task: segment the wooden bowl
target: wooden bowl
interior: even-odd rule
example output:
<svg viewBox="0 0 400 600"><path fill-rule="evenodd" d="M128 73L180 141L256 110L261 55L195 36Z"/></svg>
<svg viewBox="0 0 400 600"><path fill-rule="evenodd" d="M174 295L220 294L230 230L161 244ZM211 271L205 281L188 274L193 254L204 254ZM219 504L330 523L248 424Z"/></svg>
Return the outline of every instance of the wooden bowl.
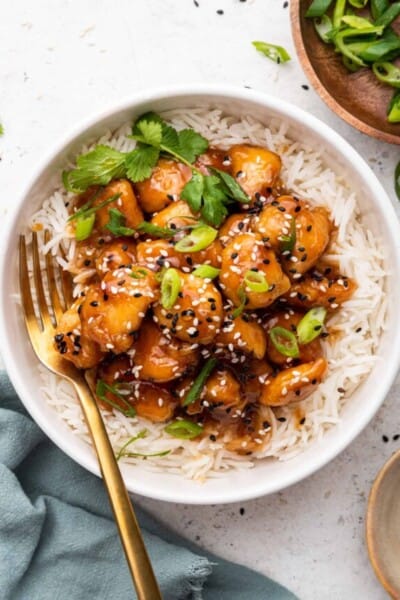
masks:
<svg viewBox="0 0 400 600"><path fill-rule="evenodd" d="M400 451L397 451L388 461L380 471L372 487L368 503L366 522L366 534L368 551L372 565L378 578L385 589L395 600L399 600L400 596L400 463Z"/></svg>
<svg viewBox="0 0 400 600"><path fill-rule="evenodd" d="M323 43L316 32L312 19L305 18L305 13L310 4L310 0L291 0L291 17L292 33L298 57L307 77L321 97L335 113L354 127L366 134L390 143L400 144L400 123L392 124L387 121L386 111L393 94L393 88L378 81L370 69L362 69L354 73L349 72L343 64L339 55L335 53L332 46Z"/></svg>

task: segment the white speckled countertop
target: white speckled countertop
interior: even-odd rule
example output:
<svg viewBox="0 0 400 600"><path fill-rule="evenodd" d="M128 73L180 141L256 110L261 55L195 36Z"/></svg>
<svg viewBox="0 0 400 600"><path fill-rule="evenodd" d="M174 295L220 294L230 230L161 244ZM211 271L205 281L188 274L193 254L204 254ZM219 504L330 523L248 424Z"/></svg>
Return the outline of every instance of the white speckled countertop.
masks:
<svg viewBox="0 0 400 600"><path fill-rule="evenodd" d="M290 34L289 12L283 0L197 0L163 0L34 0L3 3L0 24L0 122L4 125L5 135L0 140L0 207L2 212L18 197L25 180L44 153L82 118L111 104L120 97L145 88L180 83L226 83L252 87L293 102L327 122L344 136L368 161L397 205L393 189L393 169L399 158L399 149L370 139L355 131L332 114L312 89L302 89L307 82L296 59ZM208 507L177 506L138 498L138 502L184 535L216 553L259 570L286 585L303 600L380 600L387 597L377 582L369 564L364 541L364 518L368 493L377 470L399 445L392 437L400 431L400 413L397 400L399 389L394 388L373 422L344 453L329 465L305 481L278 494L239 505ZM280 67L258 54L249 43L253 40L261 40L283 44L290 52L294 60ZM250 600L243 590L243 600Z"/></svg>

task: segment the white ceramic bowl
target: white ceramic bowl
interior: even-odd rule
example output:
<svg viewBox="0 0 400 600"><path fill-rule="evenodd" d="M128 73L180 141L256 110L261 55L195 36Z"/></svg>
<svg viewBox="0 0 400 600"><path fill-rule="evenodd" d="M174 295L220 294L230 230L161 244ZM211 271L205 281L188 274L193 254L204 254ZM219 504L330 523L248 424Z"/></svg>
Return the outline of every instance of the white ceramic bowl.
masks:
<svg viewBox="0 0 400 600"><path fill-rule="evenodd" d="M350 399L343 410L341 423L330 430L323 439L292 460L286 462L260 461L252 470L230 473L223 477L201 484L169 474L153 474L139 467L124 467L123 471L128 490L145 496L168 501L198 504L224 503L245 500L278 491L306 477L330 461L350 443L368 423L382 403L398 369L400 353L400 313L396 305L400 296L400 227L391 203L379 182L366 163L347 142L326 125L307 113L282 101L254 91L223 87L198 86L191 88L177 88L136 95L81 124L56 147L38 168L22 196L17 200L3 232L0 271L0 331L3 357L10 377L21 399L37 423L58 446L84 467L99 475L99 471L95 456L91 449L73 433L41 396L37 361L31 349L24 326L20 309L14 297L18 290L17 275L17 240L20 230L55 186L66 158L75 156L83 143L92 142L107 129L113 129L150 109L157 111L197 106L206 107L218 107L235 116L252 115L265 123L273 116L289 121L291 137L306 141L324 151L325 157L333 169L347 176L358 194L365 223L382 241L390 275L388 284L389 304L388 331L383 335L379 351L381 359L367 378Z"/></svg>

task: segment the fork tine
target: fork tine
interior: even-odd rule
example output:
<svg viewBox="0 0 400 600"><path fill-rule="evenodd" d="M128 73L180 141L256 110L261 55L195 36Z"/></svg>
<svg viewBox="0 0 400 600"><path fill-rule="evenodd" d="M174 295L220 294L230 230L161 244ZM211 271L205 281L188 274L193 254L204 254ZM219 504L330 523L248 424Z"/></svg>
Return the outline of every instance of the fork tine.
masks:
<svg viewBox="0 0 400 600"><path fill-rule="evenodd" d="M65 309L68 309L74 301L72 287L72 279L71 275L67 272L59 264L59 272L62 285L63 296L64 296ZM66 260L66 254L64 248L60 243L60 251L63 259Z"/></svg>
<svg viewBox="0 0 400 600"><path fill-rule="evenodd" d="M54 268L54 262L51 256L51 251L47 252L45 257L46 261L46 268L51 304L55 318L56 326L59 321L64 311L62 307L58 290L55 277ZM49 230L45 230L44 235L44 240L47 245L51 238Z"/></svg>
<svg viewBox="0 0 400 600"><path fill-rule="evenodd" d="M27 262L27 257L25 237L24 235L20 235L19 242L19 272L20 288L22 300L22 305L26 324L28 331L31 336L36 336L40 334L40 328L35 314L31 292L28 267Z"/></svg>
<svg viewBox="0 0 400 600"><path fill-rule="evenodd" d="M47 327L53 326L50 316L44 291L42 277L39 255L38 242L38 237L36 232L33 232L32 239L33 272L36 290L39 312L44 330Z"/></svg>

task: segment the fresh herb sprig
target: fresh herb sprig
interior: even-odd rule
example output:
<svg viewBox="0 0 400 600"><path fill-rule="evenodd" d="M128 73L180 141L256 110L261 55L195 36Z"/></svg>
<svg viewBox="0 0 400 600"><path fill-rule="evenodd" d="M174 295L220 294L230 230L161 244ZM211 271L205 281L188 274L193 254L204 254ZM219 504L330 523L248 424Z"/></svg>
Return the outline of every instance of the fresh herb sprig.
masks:
<svg viewBox="0 0 400 600"><path fill-rule="evenodd" d="M119 411L123 414L128 417L136 417L136 411L124 397L120 392L118 388L118 384L110 385L101 379L98 379L96 385L96 396L104 403ZM106 396L106 392L110 392L120 400L123 406L123 407Z"/></svg>
<svg viewBox="0 0 400 600"><path fill-rule="evenodd" d="M104 145L100 145L90 152L78 157L76 169L63 173L63 182L66 189L75 193L81 193L92 185L107 185L112 179L125 177L136 183L149 178L160 156L168 156L192 169L192 177L182 190L181 196L195 213L200 213L203 219L213 225L219 226L228 214L227 206L233 202L249 203L251 201L235 179L226 172L210 168L211 174L205 174L194 165L198 156L207 150L208 142L203 136L191 129L176 130L155 113L150 112L143 115L133 124L131 137L137 141L137 147L129 153L123 153Z"/></svg>

